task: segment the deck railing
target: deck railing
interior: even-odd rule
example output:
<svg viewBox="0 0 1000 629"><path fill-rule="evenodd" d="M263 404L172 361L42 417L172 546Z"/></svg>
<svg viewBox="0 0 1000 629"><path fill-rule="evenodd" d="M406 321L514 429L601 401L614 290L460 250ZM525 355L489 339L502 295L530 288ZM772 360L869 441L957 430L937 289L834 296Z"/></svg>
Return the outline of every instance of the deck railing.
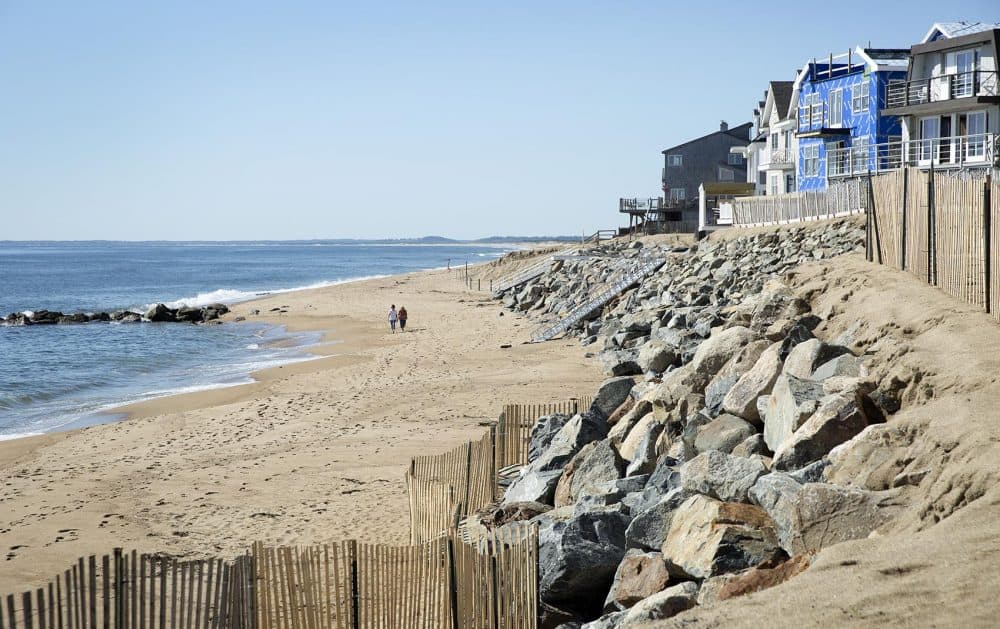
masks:
<svg viewBox="0 0 1000 629"><path fill-rule="evenodd" d="M1000 135L984 133L971 135L889 142L851 147L827 149L827 176L833 178L857 176L868 172L877 173L895 170L905 166L928 168L932 165L940 169L998 165Z"/></svg>
<svg viewBox="0 0 1000 629"><path fill-rule="evenodd" d="M886 103L888 108L899 107L977 96L998 96L998 79L996 71L974 70L969 72L954 73L908 81L892 82L888 86Z"/></svg>

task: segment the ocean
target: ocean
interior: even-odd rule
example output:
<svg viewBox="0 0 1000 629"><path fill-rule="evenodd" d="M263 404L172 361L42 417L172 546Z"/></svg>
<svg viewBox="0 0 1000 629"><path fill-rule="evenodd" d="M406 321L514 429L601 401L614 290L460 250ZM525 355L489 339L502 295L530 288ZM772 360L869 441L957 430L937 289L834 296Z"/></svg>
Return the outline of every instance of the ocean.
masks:
<svg viewBox="0 0 1000 629"><path fill-rule="evenodd" d="M128 309L143 310L152 303L195 306L218 302L230 304L280 292L326 286L349 281L487 260L509 250L483 245L379 245L312 242L0 242L0 317L10 313L46 309L69 313ZM47 326L0 326L0 440L73 428L114 419L107 411L123 404L154 397L251 382L250 372L279 364L312 359L306 348L320 341L318 333L290 333L282 328L249 321L222 325L195 325L172 323L112 324L102 323Z"/></svg>

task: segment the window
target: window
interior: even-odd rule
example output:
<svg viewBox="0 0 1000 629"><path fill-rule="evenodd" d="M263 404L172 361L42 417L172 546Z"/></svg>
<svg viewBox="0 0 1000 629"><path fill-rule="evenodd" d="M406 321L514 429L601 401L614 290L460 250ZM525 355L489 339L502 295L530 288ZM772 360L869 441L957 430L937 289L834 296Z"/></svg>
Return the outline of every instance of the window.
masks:
<svg viewBox="0 0 1000 629"><path fill-rule="evenodd" d="M803 147L801 152L803 160L802 175L808 177L818 176L819 172L819 144L814 144Z"/></svg>
<svg viewBox="0 0 1000 629"><path fill-rule="evenodd" d="M770 147L773 151L778 149L778 134L774 133L770 135Z"/></svg>
<svg viewBox="0 0 1000 629"><path fill-rule="evenodd" d="M814 127L822 125L823 108L819 93L814 92L804 96L801 100L802 104L799 108L799 128L805 128Z"/></svg>
<svg viewBox="0 0 1000 629"><path fill-rule="evenodd" d="M785 192L790 192L794 191L795 187L795 182L794 175L786 175L785 180Z"/></svg>
<svg viewBox="0 0 1000 629"><path fill-rule="evenodd" d="M858 137L853 140L851 153L852 167L853 173L863 173L869 171L870 145L870 139L867 137Z"/></svg>
<svg viewBox="0 0 1000 629"><path fill-rule="evenodd" d="M940 118L934 117L924 118L920 120L920 135L918 147L919 160L931 160L936 153L938 142Z"/></svg>
<svg viewBox="0 0 1000 629"><path fill-rule="evenodd" d="M671 188L669 191L669 199L672 201L677 202L686 200L685 188Z"/></svg>
<svg viewBox="0 0 1000 629"><path fill-rule="evenodd" d="M829 92L829 118L828 122L831 127L838 127L843 125L843 89L836 89Z"/></svg>
<svg viewBox="0 0 1000 629"><path fill-rule="evenodd" d="M719 167L718 177L719 181L724 182L734 181L734 171L731 169L723 167Z"/></svg>
<svg viewBox="0 0 1000 629"><path fill-rule="evenodd" d="M730 153L728 156L728 163L731 165L743 165L743 159L742 155Z"/></svg>
<svg viewBox="0 0 1000 629"><path fill-rule="evenodd" d="M867 111L870 105L870 84L866 78L862 83L854 86L852 90L852 111L856 113Z"/></svg>
<svg viewBox="0 0 1000 629"><path fill-rule="evenodd" d="M985 157L986 151L986 124L987 120L985 111L981 111L967 114L964 117L967 150L965 155L969 159L981 159ZM963 121L960 120L960 128Z"/></svg>
<svg viewBox="0 0 1000 629"><path fill-rule="evenodd" d="M668 155L668 165L672 167L681 167L683 164L683 156L679 154L675 154L671 155Z"/></svg>
<svg viewBox="0 0 1000 629"><path fill-rule="evenodd" d="M779 193L778 187L778 183L780 179L780 175L772 175L769 180L768 195L775 195Z"/></svg>
<svg viewBox="0 0 1000 629"><path fill-rule="evenodd" d="M977 54L977 49L969 49L954 53L954 69L956 73L952 83L952 98L957 98L966 97L974 95L975 89L975 70ZM949 58L949 66L952 62Z"/></svg>
<svg viewBox="0 0 1000 629"><path fill-rule="evenodd" d="M826 148L827 176L837 176L842 175L848 172L848 154L843 141L837 141L828 143Z"/></svg>

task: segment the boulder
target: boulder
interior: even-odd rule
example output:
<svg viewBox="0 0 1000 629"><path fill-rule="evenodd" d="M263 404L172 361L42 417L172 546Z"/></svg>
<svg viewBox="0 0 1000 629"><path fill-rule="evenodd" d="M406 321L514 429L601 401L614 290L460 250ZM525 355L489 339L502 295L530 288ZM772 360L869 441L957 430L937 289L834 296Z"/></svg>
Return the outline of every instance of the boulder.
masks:
<svg viewBox="0 0 1000 629"><path fill-rule="evenodd" d="M705 452L711 450L717 450L721 452L729 453L738 445L750 437L757 434L756 429L751 424L737 416L725 413L698 428L694 441L694 449L698 452Z"/></svg>
<svg viewBox="0 0 1000 629"><path fill-rule="evenodd" d="M635 548L627 551L616 571L611 589L605 602L604 611L623 610L648 597L666 588L669 581L669 577L661 552L644 552Z"/></svg>
<svg viewBox="0 0 1000 629"><path fill-rule="evenodd" d="M529 466L532 470L543 471L560 469L565 466L580 449L588 443L602 439L607 435L607 425L603 414L598 410L575 415L559 430L548 445Z"/></svg>
<svg viewBox="0 0 1000 629"><path fill-rule="evenodd" d="M671 575L680 578L703 579L721 574L738 571L781 558L784 554L779 545L774 523L763 509L752 505L722 502L702 495L695 495L686 500L674 513L670 529L661 549Z"/></svg>
<svg viewBox="0 0 1000 629"><path fill-rule="evenodd" d="M636 404L636 400L633 396L629 395L621 405L609 416L607 421L609 425L613 427L634 408Z"/></svg>
<svg viewBox="0 0 1000 629"><path fill-rule="evenodd" d="M690 365L693 372L701 376L701 386L695 388L703 388L741 348L748 344L752 339L751 332L746 328L738 326L723 330L718 330L698 346Z"/></svg>
<svg viewBox="0 0 1000 629"><path fill-rule="evenodd" d="M557 507L573 504L579 496L589 489L593 492L595 487L601 483L621 478L625 465L611 444L605 440L588 443L579 451L564 469L555 491L554 503Z"/></svg>
<svg viewBox="0 0 1000 629"><path fill-rule="evenodd" d="M497 528L511 522L519 522L529 520L552 509L551 505L531 501L527 502L515 502L478 512L478 518L480 523L490 528Z"/></svg>
<svg viewBox="0 0 1000 629"><path fill-rule="evenodd" d="M580 625L580 629L616 629L627 613L626 611L616 611L602 616L596 620L584 623Z"/></svg>
<svg viewBox="0 0 1000 629"><path fill-rule="evenodd" d="M705 400L705 408L713 415L717 414L722 410L725 397L740 378L740 376L718 373L706 387L704 392Z"/></svg>
<svg viewBox="0 0 1000 629"><path fill-rule="evenodd" d="M531 430L528 449L528 462L530 463L537 459L540 454L550 445L555 436L570 419L569 415L562 414L558 414L547 415L539 418L534 425Z"/></svg>
<svg viewBox="0 0 1000 629"><path fill-rule="evenodd" d="M759 434L754 434L732 449L731 455L735 456L744 457L749 457L753 455L760 455L765 456L769 454L763 435Z"/></svg>
<svg viewBox="0 0 1000 629"><path fill-rule="evenodd" d="M187 307L180 307L176 312L173 319L180 322L199 322L205 319L203 310L199 308Z"/></svg>
<svg viewBox="0 0 1000 629"><path fill-rule="evenodd" d="M769 399L764 424L764 439L770 449L775 452L813 413L819 407L819 401L824 395L822 384L784 374L777 379Z"/></svg>
<svg viewBox="0 0 1000 629"><path fill-rule="evenodd" d="M665 371L669 366L673 365L677 362L678 357L674 349L664 342L657 340L652 340L643 345L639 352L637 361L642 371L659 373Z"/></svg>
<svg viewBox="0 0 1000 629"><path fill-rule="evenodd" d="M696 605L699 585L692 581L686 581L655 594L635 604L619 622L618 628L643 626L652 621L670 618Z"/></svg>
<svg viewBox="0 0 1000 629"><path fill-rule="evenodd" d="M604 374L609 376L616 377L637 375L641 375L643 371L637 361L637 356L635 352L622 350L615 351L609 350L601 353L600 360Z"/></svg>
<svg viewBox="0 0 1000 629"><path fill-rule="evenodd" d="M853 355L845 353L819 365L811 375L812 380L822 381L838 377L857 377L861 376L861 360Z"/></svg>
<svg viewBox="0 0 1000 629"><path fill-rule="evenodd" d="M625 554L625 532L630 519L620 508L581 512L564 521L556 520L540 526L538 546L539 596L543 602L573 612L583 619L598 617L618 566Z"/></svg>
<svg viewBox="0 0 1000 629"><path fill-rule="evenodd" d="M722 407L724 411L743 418L759 426L763 426L763 420L758 412L757 402L761 396L770 394L782 370L782 363L779 356L779 345L773 345L763 352L752 368L739 379L727 393L722 403Z"/></svg>
<svg viewBox="0 0 1000 629"><path fill-rule="evenodd" d="M626 475L630 476L646 474L651 474L655 469L657 462L656 444L665 427L663 424L656 422L649 425L642 440L632 453L632 457L626 469Z"/></svg>
<svg viewBox="0 0 1000 629"><path fill-rule="evenodd" d="M556 488L562 473L561 469L537 471L526 468L522 473L508 488L504 494L502 505L509 506L517 503L530 502L535 502L549 505L553 505Z"/></svg>
<svg viewBox="0 0 1000 629"><path fill-rule="evenodd" d="M153 306L147 310L144 316L145 319L152 322L163 322L174 321L175 311L167 307L166 305L160 303Z"/></svg>
<svg viewBox="0 0 1000 629"><path fill-rule="evenodd" d="M805 571L810 565L812 561L812 554L801 554L794 556L774 567L759 566L729 578L721 586L715 597L715 601L722 601L760 591L776 586Z"/></svg>
<svg viewBox="0 0 1000 629"><path fill-rule="evenodd" d="M762 475L767 474L767 469L759 456L750 458L739 457L714 450L710 450L699 455L682 465L680 469L682 485L689 492L702 494L726 502L745 502L750 489Z"/></svg>
<svg viewBox="0 0 1000 629"><path fill-rule="evenodd" d="M691 495L685 489L678 487L664 494L657 494L659 501L641 511L632 510L634 516L626 531L626 547L631 549L654 550L659 551L670 529L674 512Z"/></svg>
<svg viewBox="0 0 1000 629"><path fill-rule="evenodd" d="M799 483L786 474L774 473L761 478L750 492L753 501L767 511L776 524L778 538L783 549L791 555L812 552L844 541L866 537L886 521L874 495L864 490L821 483Z"/></svg>
<svg viewBox="0 0 1000 629"><path fill-rule="evenodd" d="M823 399L815 412L787 439L775 451L773 467L778 470L791 470L800 468L823 457L835 447L849 440L866 428L870 422L861 399L863 395L859 392L854 395L844 394L834 394Z"/></svg>
<svg viewBox="0 0 1000 629"><path fill-rule="evenodd" d="M604 418L610 417L626 400L635 383L634 379L630 377L616 377L604 381L600 386L595 396L590 410L597 410L601 412Z"/></svg>
<svg viewBox="0 0 1000 629"><path fill-rule="evenodd" d="M828 344L816 338L812 338L796 345L789 353L783 368L783 373L800 378L810 378L817 367L840 355L849 354L849 349L842 347Z"/></svg>

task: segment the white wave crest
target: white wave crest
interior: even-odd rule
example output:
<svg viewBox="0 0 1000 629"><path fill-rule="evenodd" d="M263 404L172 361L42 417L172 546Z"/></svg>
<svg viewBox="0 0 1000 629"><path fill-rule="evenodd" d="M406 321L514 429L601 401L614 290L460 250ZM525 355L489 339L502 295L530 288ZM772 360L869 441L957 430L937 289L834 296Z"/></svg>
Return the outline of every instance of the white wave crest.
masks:
<svg viewBox="0 0 1000 629"><path fill-rule="evenodd" d="M168 308L193 307L201 307L216 303L232 304L247 301L272 295L288 293L298 291L322 288L354 282L383 278L388 276L381 274L330 281L324 281L302 286L270 290L252 291L246 291L224 288L198 294L192 297L185 297L169 302L163 302ZM156 305L155 301L142 307L146 310Z"/></svg>

